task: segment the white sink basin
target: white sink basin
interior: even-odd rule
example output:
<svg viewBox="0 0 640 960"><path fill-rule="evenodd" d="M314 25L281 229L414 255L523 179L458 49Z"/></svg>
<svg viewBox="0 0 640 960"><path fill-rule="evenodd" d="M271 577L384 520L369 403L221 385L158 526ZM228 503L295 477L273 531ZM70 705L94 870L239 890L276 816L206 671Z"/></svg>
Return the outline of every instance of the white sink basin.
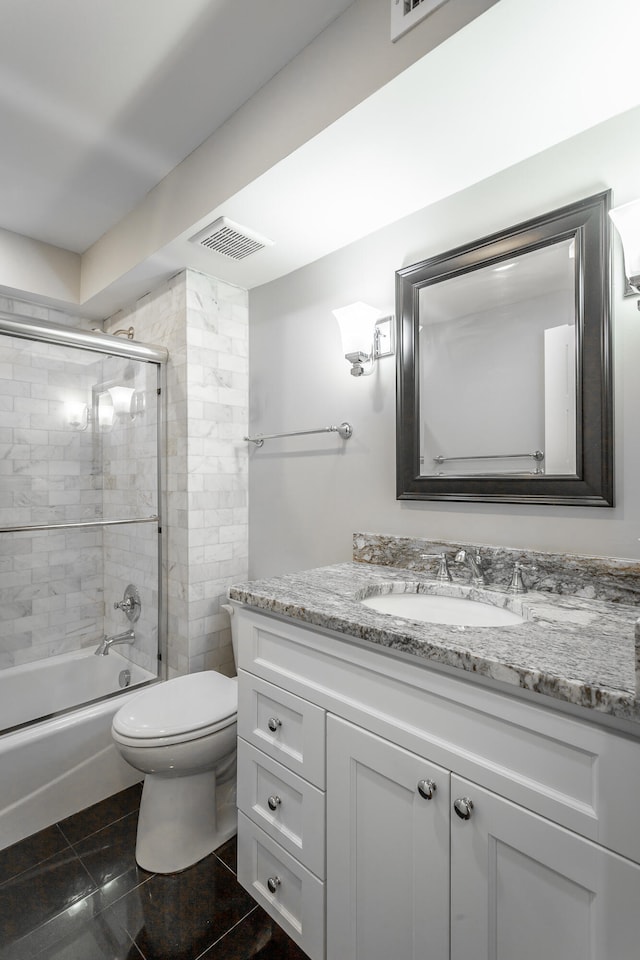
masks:
<svg viewBox="0 0 640 960"><path fill-rule="evenodd" d="M509 609L467 598L417 593L391 593L365 598L360 603L379 612L409 619L442 624L466 626L506 626L526 623L525 617Z"/></svg>

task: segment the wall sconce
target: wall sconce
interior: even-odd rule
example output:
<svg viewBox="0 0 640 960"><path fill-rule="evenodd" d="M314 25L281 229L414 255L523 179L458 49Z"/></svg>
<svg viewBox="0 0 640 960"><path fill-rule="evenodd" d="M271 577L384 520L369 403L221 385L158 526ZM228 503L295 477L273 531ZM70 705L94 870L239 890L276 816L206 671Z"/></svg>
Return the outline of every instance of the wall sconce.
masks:
<svg viewBox="0 0 640 960"><path fill-rule="evenodd" d="M624 296L640 296L640 200L636 200L610 210L609 214L619 234L623 249L626 284ZM640 299L637 306L640 310Z"/></svg>
<svg viewBox="0 0 640 960"><path fill-rule="evenodd" d="M133 388L119 386L108 388L108 392L112 402L114 414L117 416L127 414L131 415L132 400L134 393Z"/></svg>
<svg viewBox="0 0 640 960"><path fill-rule="evenodd" d="M381 310L359 301L332 311L340 327L345 358L351 365L350 374L355 377L370 375L374 368L374 361L382 357L394 355L394 329L392 316L384 316Z"/></svg>
<svg viewBox="0 0 640 960"><path fill-rule="evenodd" d="M65 413L67 422L70 428L77 431L83 431L87 430L90 421L88 407L86 403L79 401L67 402L65 405Z"/></svg>

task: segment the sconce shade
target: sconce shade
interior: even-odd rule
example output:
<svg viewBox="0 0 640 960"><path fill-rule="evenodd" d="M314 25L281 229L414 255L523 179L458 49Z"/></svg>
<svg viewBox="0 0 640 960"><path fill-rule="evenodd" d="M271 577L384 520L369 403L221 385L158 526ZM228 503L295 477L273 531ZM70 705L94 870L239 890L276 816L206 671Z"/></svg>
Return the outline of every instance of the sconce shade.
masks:
<svg viewBox="0 0 640 960"><path fill-rule="evenodd" d="M89 420L88 405L81 401L72 401L65 404L66 418L69 425L72 429L82 431L87 429Z"/></svg>
<svg viewBox="0 0 640 960"><path fill-rule="evenodd" d="M110 430L113 425L113 417L114 415L113 402L108 393L102 393L98 398L98 425L101 430Z"/></svg>
<svg viewBox="0 0 640 960"><path fill-rule="evenodd" d="M363 302L359 301L332 311L338 322L341 332L344 354L348 355L358 352L371 356L376 322L383 316L382 311Z"/></svg>
<svg viewBox="0 0 640 960"><path fill-rule="evenodd" d="M640 293L640 199L612 209L609 214L620 236L624 253L625 273L635 293Z"/></svg>
<svg viewBox="0 0 640 960"><path fill-rule="evenodd" d="M114 412L118 415L130 413L132 398L135 391L131 388L118 386L109 388L108 392L111 398Z"/></svg>

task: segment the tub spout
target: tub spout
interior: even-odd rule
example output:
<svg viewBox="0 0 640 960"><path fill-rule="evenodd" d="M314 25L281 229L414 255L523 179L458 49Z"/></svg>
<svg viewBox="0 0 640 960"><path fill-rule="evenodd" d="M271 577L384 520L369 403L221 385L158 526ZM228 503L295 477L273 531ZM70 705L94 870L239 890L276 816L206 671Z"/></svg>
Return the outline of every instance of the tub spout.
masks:
<svg viewBox="0 0 640 960"><path fill-rule="evenodd" d="M108 655L111 646L117 644L133 644L135 641L135 634L133 629L128 630L111 637L104 637L98 647L95 651L95 655L99 655L104 656Z"/></svg>

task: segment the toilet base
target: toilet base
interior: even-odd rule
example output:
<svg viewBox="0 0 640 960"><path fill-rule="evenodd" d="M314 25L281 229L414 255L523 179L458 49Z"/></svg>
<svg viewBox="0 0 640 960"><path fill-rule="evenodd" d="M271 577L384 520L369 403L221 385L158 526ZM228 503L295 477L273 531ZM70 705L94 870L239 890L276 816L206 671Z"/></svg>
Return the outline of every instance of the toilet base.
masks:
<svg viewBox="0 0 640 960"><path fill-rule="evenodd" d="M178 872L191 866L215 850L237 832L237 821L235 779L221 783L216 783L216 771L212 770L185 776L164 776L160 774L146 774L140 806L136 847L136 861L140 867L150 872L164 874Z"/></svg>

